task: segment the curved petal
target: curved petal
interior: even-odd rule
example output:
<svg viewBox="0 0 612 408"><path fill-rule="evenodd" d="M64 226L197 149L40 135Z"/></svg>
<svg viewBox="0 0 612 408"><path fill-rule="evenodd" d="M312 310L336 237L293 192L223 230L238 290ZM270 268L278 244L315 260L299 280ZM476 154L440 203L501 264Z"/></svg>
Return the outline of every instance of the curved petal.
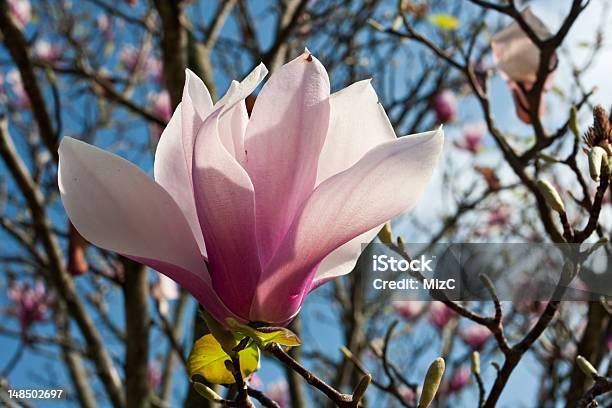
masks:
<svg viewBox="0 0 612 408"><path fill-rule="evenodd" d="M195 207L191 177L188 168L183 149L182 140L182 126L181 122L182 114L182 104L179 104L167 125L162 134L156 150L154 164L154 178L174 199L181 209L185 217L198 244L199 249L203 256L206 256L206 250L202 233L199 224Z"/></svg>
<svg viewBox="0 0 612 408"><path fill-rule="evenodd" d="M191 175L192 166L193 148L196 135L203 122L212 111L213 107L212 100L210 94L202 80L194 73L190 70L186 68L185 73L186 78L183 92L181 106L182 142L185 159L189 175Z"/></svg>
<svg viewBox="0 0 612 408"><path fill-rule="evenodd" d="M186 220L177 204L169 194L137 167L116 155L74 139L66 137L61 142L59 150L60 159L58 175L58 183L64 206L72 222L82 236L97 246L114 251L149 266L171 278L184 287L208 310L221 320L229 316L236 317L223 304L215 293L204 261Z"/></svg>
<svg viewBox="0 0 612 408"><path fill-rule="evenodd" d="M394 130L383 108L379 101L370 79L357 82L331 95L330 100L330 119L328 133L318 162L317 185L328 178L345 170L354 164L375 146L396 139Z"/></svg>
<svg viewBox="0 0 612 408"><path fill-rule="evenodd" d="M329 79L323 66L309 52L304 54L278 69L264 85L255 103L247 129L245 144L247 156L245 166L254 184L256 197L257 230L262 264L269 260L288 229L296 212L314 188L316 178L318 158L324 142L329 123Z"/></svg>
<svg viewBox="0 0 612 408"><path fill-rule="evenodd" d="M493 36L491 44L495 63L504 76L512 81L526 83L530 84L536 81L540 58L540 49L536 46L515 20L511 24ZM546 26L528 7L521 14L525 21L532 29L539 38L543 40L551 36L550 32ZM556 57L550 59L553 66L557 64Z"/></svg>
<svg viewBox="0 0 612 408"><path fill-rule="evenodd" d="M197 212L207 249L213 286L223 301L232 311L241 316L248 316L252 299L261 273L255 230L255 196L252 183L247 173L224 147L219 138L218 129L219 109L206 119L198 134L194 151L193 178Z"/></svg>
<svg viewBox="0 0 612 408"><path fill-rule="evenodd" d="M251 320L284 321L298 310L307 291L310 287L318 265L324 257L343 244L415 206L429 181L443 144L443 131L437 131L403 137L376 147L350 168L328 179L319 185L299 212L281 246L270 263L260 282L251 311ZM274 296L274 303L268 300Z"/></svg>
<svg viewBox="0 0 612 408"><path fill-rule="evenodd" d="M88 144L65 136L59 147L60 162L58 175L60 192L66 210L72 222L81 235L90 242L100 247L127 255L160 260L179 266L195 273L202 273L204 262L186 220L178 206L169 194L136 166L120 157Z"/></svg>
<svg viewBox="0 0 612 408"><path fill-rule="evenodd" d="M345 170L354 164L377 145L396 139L394 130L383 108L380 103L370 80L364 80L353 84L342 90L333 94L330 99L331 110L329 131L319 161L317 180L317 185L328 178ZM380 230L380 225L346 243L331 253L323 260L318 269L313 287L319 286L330 279L349 273L353 269L362 249L362 245L370 242Z"/></svg>

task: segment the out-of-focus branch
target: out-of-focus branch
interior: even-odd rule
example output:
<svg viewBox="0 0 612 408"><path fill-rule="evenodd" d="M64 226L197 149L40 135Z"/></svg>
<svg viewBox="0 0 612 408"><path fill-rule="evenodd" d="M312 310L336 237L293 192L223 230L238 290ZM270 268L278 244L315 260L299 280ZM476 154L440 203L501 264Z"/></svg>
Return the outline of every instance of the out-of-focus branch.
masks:
<svg viewBox="0 0 612 408"><path fill-rule="evenodd" d="M42 140L56 162L58 161L58 141L54 132L51 120L45 101L34 72L34 68L31 60L29 54L27 41L24 37L22 32L9 13L9 6L6 0L0 0L0 31L3 37L3 41L18 68L26 92L30 101L33 114L38 126Z"/></svg>
<svg viewBox="0 0 612 408"><path fill-rule="evenodd" d="M125 366L126 388L126 401L128 407L134 407L145 408L149 406L149 380L148 376L149 358L149 337L150 321L148 303L149 290L147 269L142 265L125 258L121 258L125 273L123 286L126 333L126 351Z"/></svg>
<svg viewBox="0 0 612 408"><path fill-rule="evenodd" d="M161 19L162 25L162 37L161 42L164 77L168 91L170 95L173 109L178 105L182 97L182 89L185 77L184 70L187 65L186 60L187 33L183 26L180 2L175 1L155 0L153 2Z"/></svg>

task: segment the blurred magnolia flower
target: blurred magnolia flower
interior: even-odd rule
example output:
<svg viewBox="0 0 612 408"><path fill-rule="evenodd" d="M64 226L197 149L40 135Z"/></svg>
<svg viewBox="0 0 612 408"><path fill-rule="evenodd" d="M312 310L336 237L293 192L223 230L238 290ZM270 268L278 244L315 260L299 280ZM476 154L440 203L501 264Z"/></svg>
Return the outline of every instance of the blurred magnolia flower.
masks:
<svg viewBox="0 0 612 408"><path fill-rule="evenodd" d="M16 21L22 28L28 24L31 20L32 16L32 12L31 5L29 0L7 0L8 8L10 13Z"/></svg>
<svg viewBox="0 0 612 408"><path fill-rule="evenodd" d="M464 366L462 366L455 369L452 375L445 388L446 394L451 394L459 392L469 384L471 375L471 370Z"/></svg>
<svg viewBox="0 0 612 408"><path fill-rule="evenodd" d="M111 41L113 38L113 34L111 24L109 17L105 14L99 14L96 20L97 22L98 29L102 32L103 37L105 41Z"/></svg>
<svg viewBox="0 0 612 408"><path fill-rule="evenodd" d="M167 316L169 311L169 306L168 301L177 299L179 296L179 289L177 284L173 280L162 274L158 272L158 279L156 283L154 283L151 290L152 296L158 303L159 311L162 316Z"/></svg>
<svg viewBox="0 0 612 408"><path fill-rule="evenodd" d="M148 378L149 386L152 390L156 390L161 385L162 377L162 368L160 363L158 360L154 360L149 363L148 368Z"/></svg>
<svg viewBox="0 0 612 408"><path fill-rule="evenodd" d="M487 327L477 324L473 324L467 328L462 331L460 335L463 341L474 349L478 350L482 348L482 347L491 336L491 332Z"/></svg>
<svg viewBox="0 0 612 408"><path fill-rule="evenodd" d="M478 153L482 147L482 140L487 131L486 123L482 122L474 123L467 124L463 126L463 139L459 142L455 143L456 146L460 148L468 151L474 154Z"/></svg>
<svg viewBox="0 0 612 408"><path fill-rule="evenodd" d="M519 119L526 123L532 123L529 116L530 104L524 92L531 90L537 79L540 61L540 51L515 20L510 25L499 32L493 37L491 45L495 64L511 89L515 104L516 112ZM521 14L526 23L530 26L538 38L545 39L552 35L546 26L528 7ZM550 73L546 79L544 90L548 90L552 86L553 74L557 64L556 54L551 60ZM541 118L545 112L544 91L540 98L538 114Z"/></svg>
<svg viewBox="0 0 612 408"><path fill-rule="evenodd" d="M149 94L148 101L154 114L161 118L165 120L169 120L172 115L172 109L170 97L169 93L165 90L158 92Z"/></svg>
<svg viewBox="0 0 612 408"><path fill-rule="evenodd" d="M287 382L283 379L279 379L269 385L266 390L265 394L271 399L277 403L280 408L287 408L290 406L289 401L289 391Z"/></svg>
<svg viewBox="0 0 612 408"><path fill-rule="evenodd" d="M443 303L438 301L433 301L430 305L427 314L428 321L433 325L439 329L444 328L457 314Z"/></svg>
<svg viewBox="0 0 612 408"><path fill-rule="evenodd" d="M424 302L420 301L393 301L392 305L395 311L401 316L408 321L412 320L420 314L424 307Z"/></svg>
<svg viewBox="0 0 612 408"><path fill-rule="evenodd" d="M509 208L504 205L500 205L489 212L487 220L487 226L489 227L498 226L502 227L507 225L509 222L511 213Z"/></svg>
<svg viewBox="0 0 612 408"><path fill-rule="evenodd" d="M140 61L145 59L148 56L142 54L142 51L136 48L131 45L126 45L121 49L119 57L120 62L127 71L131 73L135 71Z"/></svg>
<svg viewBox="0 0 612 408"><path fill-rule="evenodd" d="M263 383L261 379L257 374L255 371L254 373L252 373L248 379L248 383L250 387L260 390L263 386Z"/></svg>
<svg viewBox="0 0 612 408"><path fill-rule="evenodd" d="M30 105L30 101L25 89L24 86L21 75L18 71L14 69L7 73L6 78L6 85L8 85L13 94L16 105L20 108L25 108Z"/></svg>
<svg viewBox="0 0 612 408"><path fill-rule="evenodd" d="M404 385L401 385L398 390L403 402L411 406L415 404L416 400L416 395L415 391L411 388Z"/></svg>
<svg viewBox="0 0 612 408"><path fill-rule="evenodd" d="M435 113L437 121L440 123L444 123L451 122L455 120L457 115L457 103L455 95L452 91L448 90L443 90L435 95L433 100L432 107Z"/></svg>
<svg viewBox="0 0 612 408"><path fill-rule="evenodd" d="M176 109L158 144L154 166L155 181L134 165L117 156L66 136L60 146L59 185L64 205L73 224L89 242L148 265L183 285L220 323L231 317L240 321L285 324L296 316L308 292L329 280L351 271L359 255L362 243L372 241L383 223L415 206L429 180L443 144L442 130L397 138L369 80L360 81L330 96L327 71L309 51L276 70L260 91L249 119L243 99L251 94L268 71L261 64L241 83L233 82L227 94L214 105L203 82L188 69L181 105Z"/></svg>
<svg viewBox="0 0 612 408"><path fill-rule="evenodd" d="M50 298L43 283L38 280L33 286L22 282L13 282L8 289L8 298L14 303L9 309L10 314L16 316L19 320L23 340L27 339L29 330L33 324L47 320L47 315L48 305Z"/></svg>
<svg viewBox="0 0 612 408"><path fill-rule="evenodd" d="M51 44L48 40L40 39L35 42L34 47L34 54L39 58L44 61L51 62L59 60L61 57L61 50L57 45Z"/></svg>
<svg viewBox="0 0 612 408"><path fill-rule="evenodd" d="M146 64L147 74L159 84L163 83L163 65L160 59L152 55L148 55L146 60Z"/></svg>
<svg viewBox="0 0 612 408"><path fill-rule="evenodd" d="M126 1L130 7L134 7L138 4L138 0L126 0Z"/></svg>

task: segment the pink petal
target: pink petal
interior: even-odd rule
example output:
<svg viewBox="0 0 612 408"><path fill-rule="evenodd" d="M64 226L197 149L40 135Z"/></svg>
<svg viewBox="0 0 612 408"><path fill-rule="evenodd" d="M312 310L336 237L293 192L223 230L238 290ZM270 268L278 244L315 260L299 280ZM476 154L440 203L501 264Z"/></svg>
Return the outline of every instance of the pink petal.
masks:
<svg viewBox="0 0 612 408"><path fill-rule="evenodd" d="M171 196L140 169L124 159L98 148L68 137L63 137L59 151L60 158L58 181L63 204L72 222L82 236L95 245L116 252L143 263L163 273L183 286L206 307L221 318L228 315L222 312L225 308L213 292L206 265L188 224L179 207Z"/></svg>
<svg viewBox="0 0 612 408"><path fill-rule="evenodd" d="M181 209L188 223L197 242L201 253L206 257L206 250L202 233L199 224L194 200L192 183L182 144L182 126L181 122L182 114L182 104L179 104L162 134L156 150L154 164L154 175L155 179L174 199Z"/></svg>
<svg viewBox="0 0 612 408"><path fill-rule="evenodd" d="M280 248L268 265L260 283L251 311L251 320L261 320L273 322L283 321L291 317L298 311L306 292L310 288L317 266L330 252L359 235L414 207L429 181L443 144L443 132L439 130L405 137L379 145L369 152L352 167L320 184L301 209Z"/></svg>
<svg viewBox="0 0 612 408"><path fill-rule="evenodd" d="M310 53L305 53L277 70L265 84L257 97L247 129L245 144L247 157L245 166L255 187L258 241L263 265L269 260L288 229L296 212L315 186L318 158L324 142L329 122L329 79L323 66Z"/></svg>
<svg viewBox="0 0 612 408"><path fill-rule="evenodd" d="M219 138L218 129L218 120L222 109L218 109L206 119L197 137L194 152L193 176L197 210L207 249L213 286L226 305L239 316L248 317L251 302L261 271L255 231L255 196L252 183L246 171L224 147Z"/></svg>
<svg viewBox="0 0 612 408"><path fill-rule="evenodd" d="M501 31L494 35L491 44L495 63L504 76L511 81L529 83L535 82L539 65L540 53L539 49L516 22L513 22ZM540 39L547 39L551 34L545 24L527 7L521 14ZM556 65L556 56L551 62Z"/></svg>
<svg viewBox="0 0 612 408"><path fill-rule="evenodd" d="M380 103L370 80L364 80L353 84L346 88L332 95L330 99L331 112L329 130L319 161L317 180L317 185L328 178L345 170L354 164L370 150L380 144L396 139L394 130L383 108ZM353 268L362 250L362 245L370 242L378 232L381 226L377 226L343 245L327 256L319 266L314 285L318 286L331 278L349 273Z"/></svg>
<svg viewBox="0 0 612 408"><path fill-rule="evenodd" d="M201 79L194 73L190 70L186 69L186 77L181 104L182 142L188 173L191 174L194 141L197 133L204 120L212 111L213 104L209 92Z"/></svg>

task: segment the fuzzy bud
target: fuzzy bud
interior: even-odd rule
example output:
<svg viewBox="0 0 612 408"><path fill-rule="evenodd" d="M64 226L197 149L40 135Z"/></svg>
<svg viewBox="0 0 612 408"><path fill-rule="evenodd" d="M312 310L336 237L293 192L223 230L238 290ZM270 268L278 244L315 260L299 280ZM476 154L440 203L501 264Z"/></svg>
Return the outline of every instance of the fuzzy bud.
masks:
<svg viewBox="0 0 612 408"><path fill-rule="evenodd" d="M582 372L586 375L590 377L595 377L598 375L597 371L593 365L585 358L584 357L579 355L576 360L577 363Z"/></svg>
<svg viewBox="0 0 612 408"><path fill-rule="evenodd" d="M424 380L421 396L419 401L418 408L427 408L431 404L435 397L444 374L445 368L445 362L443 358L438 358L433 361L428 370Z"/></svg>
<svg viewBox="0 0 612 408"><path fill-rule="evenodd" d="M570 112L569 127L572 132L575 136L576 138L580 138L580 134L577 116L577 110L575 106L572 106Z"/></svg>
<svg viewBox="0 0 612 408"><path fill-rule="evenodd" d="M564 213L565 209L564 204L559 194L552 184L545 180L537 180L537 186L540 192L544 197L548 205L555 211L559 213Z"/></svg>
<svg viewBox="0 0 612 408"><path fill-rule="evenodd" d="M219 403L223 402L223 398L219 395L213 390L204 384L199 382L194 382L193 385L195 390L202 396L208 400L213 401Z"/></svg>
<svg viewBox="0 0 612 408"><path fill-rule="evenodd" d="M599 146L595 146L590 150L589 155L589 169L591 177L594 181L598 182L600 179L602 163L607 163L607 153L603 148Z"/></svg>
<svg viewBox="0 0 612 408"><path fill-rule="evenodd" d="M359 402L363 397L371 381L372 377L370 374L367 374L362 377L358 384L355 388L353 392L353 401Z"/></svg>
<svg viewBox="0 0 612 408"><path fill-rule="evenodd" d="M480 355L478 351L473 351L471 355L471 370L474 374L479 375L480 375Z"/></svg>

